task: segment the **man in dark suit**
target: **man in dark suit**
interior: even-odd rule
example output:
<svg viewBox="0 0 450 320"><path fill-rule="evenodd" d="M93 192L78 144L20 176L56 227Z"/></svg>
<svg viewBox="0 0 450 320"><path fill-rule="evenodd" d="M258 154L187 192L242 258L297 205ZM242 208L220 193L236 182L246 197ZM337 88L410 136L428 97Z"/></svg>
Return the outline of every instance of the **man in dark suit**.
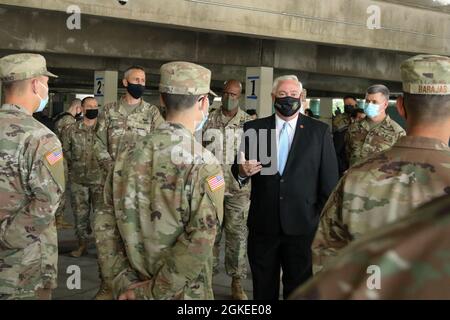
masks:
<svg viewBox="0 0 450 320"><path fill-rule="evenodd" d="M320 212L338 180L338 172L336 156L329 126L316 120L300 114L301 105L302 85L295 76L286 76L275 79L272 96L276 113L269 117L245 123L240 159L232 167L233 176L243 185L251 180L251 204L247 224L249 229L248 246L248 255L253 279L254 299L258 300L275 299L279 298L280 268L283 272L283 295L286 299L292 291L312 275L311 243L317 227Z"/></svg>

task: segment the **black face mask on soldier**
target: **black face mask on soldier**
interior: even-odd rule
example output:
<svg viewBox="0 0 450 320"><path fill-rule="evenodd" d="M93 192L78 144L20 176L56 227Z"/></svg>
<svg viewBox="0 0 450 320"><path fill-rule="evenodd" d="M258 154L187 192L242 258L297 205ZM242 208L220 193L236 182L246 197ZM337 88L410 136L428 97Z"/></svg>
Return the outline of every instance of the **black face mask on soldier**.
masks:
<svg viewBox="0 0 450 320"><path fill-rule="evenodd" d="M298 98L287 96L288 97L279 98L275 98L274 104L274 108L282 114L283 116L288 117L293 115L300 110L301 106L301 102L300 98Z"/></svg>
<svg viewBox="0 0 450 320"><path fill-rule="evenodd" d="M355 109L353 105L344 105L344 112L349 114L353 112L351 111L355 111L353 110Z"/></svg>
<svg viewBox="0 0 450 320"><path fill-rule="evenodd" d="M138 84L136 84L128 83L127 90L128 92L133 98L137 99L141 98L145 90L145 86Z"/></svg>
<svg viewBox="0 0 450 320"><path fill-rule="evenodd" d="M81 111L79 114L78 112L75 116L76 121L77 120L81 120L83 118L83 114Z"/></svg>
<svg viewBox="0 0 450 320"><path fill-rule="evenodd" d="M88 109L90 110L86 110L85 117L88 119L93 120L91 119L96 119L98 116L98 109Z"/></svg>

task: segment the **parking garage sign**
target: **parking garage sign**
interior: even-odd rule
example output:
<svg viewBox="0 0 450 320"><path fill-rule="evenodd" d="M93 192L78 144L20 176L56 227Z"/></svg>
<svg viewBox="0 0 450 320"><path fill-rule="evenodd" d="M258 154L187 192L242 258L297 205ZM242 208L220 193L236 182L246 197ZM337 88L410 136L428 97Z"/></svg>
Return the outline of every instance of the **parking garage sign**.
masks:
<svg viewBox="0 0 450 320"><path fill-rule="evenodd" d="M258 76L249 75L248 77L247 75L246 86L246 105L247 109L257 109L259 94L260 83L260 78L259 74Z"/></svg>
<svg viewBox="0 0 450 320"><path fill-rule="evenodd" d="M99 97L104 97L104 89L105 83L104 77L97 77L95 78L94 89L94 94L96 98Z"/></svg>

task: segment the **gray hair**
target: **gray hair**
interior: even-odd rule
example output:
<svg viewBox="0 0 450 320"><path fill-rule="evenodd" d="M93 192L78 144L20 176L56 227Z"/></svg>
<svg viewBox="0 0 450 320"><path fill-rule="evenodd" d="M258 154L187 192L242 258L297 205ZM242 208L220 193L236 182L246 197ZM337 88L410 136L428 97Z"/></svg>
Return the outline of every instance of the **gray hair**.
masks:
<svg viewBox="0 0 450 320"><path fill-rule="evenodd" d="M296 81L299 85L299 89L300 93L302 92L303 88L302 84L299 80L297 76L293 75L284 75L286 76L281 76L276 78L273 83L272 93L275 94L278 88L280 83L284 81L291 80L292 80Z"/></svg>
<svg viewBox="0 0 450 320"><path fill-rule="evenodd" d="M381 84L377 84L371 86L367 89L366 94L372 94L381 93L389 102L389 98L390 94L389 89L385 86Z"/></svg>
<svg viewBox="0 0 450 320"><path fill-rule="evenodd" d="M81 105L82 104L82 100L78 98L76 98L72 100L70 104L70 108L72 106L78 105Z"/></svg>
<svg viewBox="0 0 450 320"><path fill-rule="evenodd" d="M128 79L129 76L133 70L140 70L144 72L145 74L145 70L142 66L136 65L134 65L129 67L125 70L124 75L124 79Z"/></svg>

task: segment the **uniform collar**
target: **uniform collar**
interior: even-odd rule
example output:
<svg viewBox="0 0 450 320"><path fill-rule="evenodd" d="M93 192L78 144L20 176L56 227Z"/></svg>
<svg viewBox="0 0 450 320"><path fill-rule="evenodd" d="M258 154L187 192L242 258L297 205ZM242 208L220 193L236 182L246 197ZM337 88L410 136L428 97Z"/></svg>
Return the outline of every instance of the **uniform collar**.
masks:
<svg viewBox="0 0 450 320"><path fill-rule="evenodd" d="M87 126L84 122L83 120L80 120L78 125L78 129L79 128L86 131L95 130L96 130L98 123L98 121L96 122L94 126Z"/></svg>
<svg viewBox="0 0 450 320"><path fill-rule="evenodd" d="M224 115L222 111L222 107L221 107L214 112L217 112L216 115L220 120L223 120L228 119L227 123L224 123L224 121L220 121L225 125L239 124L241 122L241 118L244 119L243 114L244 113L245 115L245 113L239 106L237 112L234 116L230 118Z"/></svg>
<svg viewBox="0 0 450 320"><path fill-rule="evenodd" d="M185 135L193 136L193 134L185 127L181 124L179 123L175 123L164 121L158 128L158 129L165 130L169 130L173 131L175 130L179 130Z"/></svg>
<svg viewBox="0 0 450 320"><path fill-rule="evenodd" d="M446 151L450 151L448 145L437 139L425 137L411 136L404 136L399 139L395 145L395 147L415 148L420 149L439 150Z"/></svg>
<svg viewBox="0 0 450 320"><path fill-rule="evenodd" d="M365 118L360 122L363 127L368 131L374 128L382 126L389 126L391 123L391 119L387 113L386 116L381 122L377 123L372 123L367 117Z"/></svg>
<svg viewBox="0 0 450 320"><path fill-rule="evenodd" d="M124 96L120 99L118 109L119 113L120 113L125 116L129 115L129 112L127 112L125 105L128 105L125 100L125 96ZM136 110L140 109L144 104L145 103L143 98L141 98L141 102L139 104L135 109Z"/></svg>
<svg viewBox="0 0 450 320"><path fill-rule="evenodd" d="M13 111L17 111L18 112L23 113L29 116L32 116L32 114L30 114L28 110L23 107L19 105L11 104L3 104L1 108L1 110Z"/></svg>

